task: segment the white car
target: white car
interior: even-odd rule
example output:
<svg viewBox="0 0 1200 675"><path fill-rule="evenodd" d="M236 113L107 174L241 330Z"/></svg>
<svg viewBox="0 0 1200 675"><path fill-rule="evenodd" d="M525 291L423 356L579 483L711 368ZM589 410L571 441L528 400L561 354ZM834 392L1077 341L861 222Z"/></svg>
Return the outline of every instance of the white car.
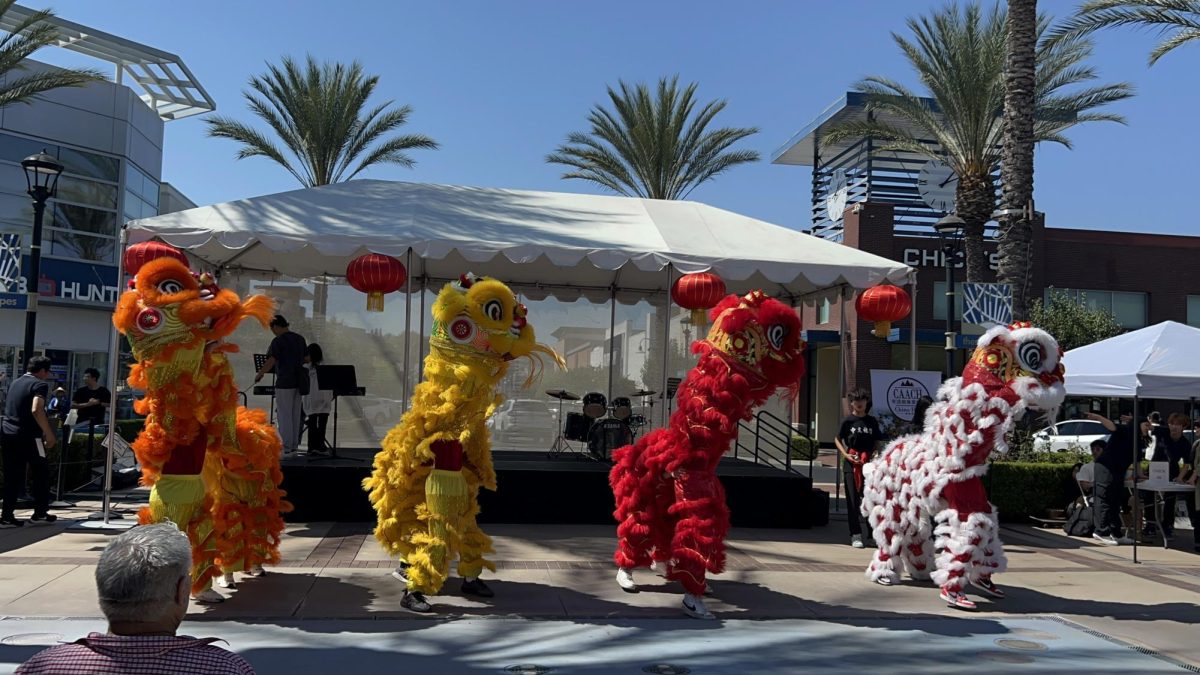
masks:
<svg viewBox="0 0 1200 675"><path fill-rule="evenodd" d="M558 430L558 423L555 414L545 402L534 399L511 399L504 402L497 408L489 422L495 441L508 445L535 447L547 447L553 442Z"/></svg>
<svg viewBox="0 0 1200 675"><path fill-rule="evenodd" d="M1058 452L1071 450L1082 452L1089 452L1091 443L1095 440L1100 439L1107 440L1110 433L1100 422L1089 420L1064 420L1033 434L1033 444L1036 451Z"/></svg>

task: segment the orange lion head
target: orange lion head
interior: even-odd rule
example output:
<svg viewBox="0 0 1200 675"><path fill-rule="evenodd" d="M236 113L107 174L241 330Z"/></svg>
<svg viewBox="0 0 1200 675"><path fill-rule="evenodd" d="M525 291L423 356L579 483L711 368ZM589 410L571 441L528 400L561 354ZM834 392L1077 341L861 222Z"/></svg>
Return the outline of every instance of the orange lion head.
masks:
<svg viewBox="0 0 1200 675"><path fill-rule="evenodd" d="M133 289L122 294L114 314L114 325L129 341L135 357L139 360L162 358L167 351L192 352L198 358L204 348L231 334L244 318L257 318L265 327L272 310L272 302L264 296L253 296L243 303L234 291L220 288L210 274L194 274L179 260L166 257L150 261L138 270Z"/></svg>

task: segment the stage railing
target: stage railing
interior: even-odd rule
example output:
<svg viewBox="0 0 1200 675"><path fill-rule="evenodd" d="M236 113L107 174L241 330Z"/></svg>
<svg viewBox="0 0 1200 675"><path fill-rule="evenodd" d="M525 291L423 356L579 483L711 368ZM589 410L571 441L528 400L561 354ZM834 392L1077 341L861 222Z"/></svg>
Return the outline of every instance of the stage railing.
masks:
<svg viewBox="0 0 1200 675"><path fill-rule="evenodd" d="M749 446L741 442L740 434L734 445L733 457L747 459L759 464L769 465L790 472L802 473L793 466L792 457L792 436L800 436L806 439L810 448L814 443L808 435L793 431L786 421L767 411L758 411L752 425L739 421L739 428L753 436L753 445ZM810 452L808 477L813 475L814 456Z"/></svg>

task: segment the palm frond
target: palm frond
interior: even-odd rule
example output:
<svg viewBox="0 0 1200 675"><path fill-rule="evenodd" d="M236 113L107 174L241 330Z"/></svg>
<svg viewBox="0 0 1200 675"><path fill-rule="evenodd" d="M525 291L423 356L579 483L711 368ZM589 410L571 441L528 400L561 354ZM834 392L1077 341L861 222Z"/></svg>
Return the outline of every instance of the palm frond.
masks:
<svg viewBox="0 0 1200 675"><path fill-rule="evenodd" d="M1047 38L1052 42L1087 35L1106 28L1127 26L1145 29L1158 34L1163 39L1152 51L1149 57L1149 64L1154 65L1158 60L1177 47L1200 38L1200 0L1090 0L1081 5L1074 14L1054 29Z"/></svg>
<svg viewBox="0 0 1200 675"><path fill-rule="evenodd" d="M56 44L59 30L47 22L55 14L48 10L40 10L31 14L19 22L12 31L0 37L0 75L4 75L4 83L0 87L0 107L16 103L28 103L32 97L51 90L66 87L78 87L106 79L98 70L87 68L59 68L38 72L29 72L25 60L44 47ZM0 5L0 17L8 12L16 0L1 0Z"/></svg>

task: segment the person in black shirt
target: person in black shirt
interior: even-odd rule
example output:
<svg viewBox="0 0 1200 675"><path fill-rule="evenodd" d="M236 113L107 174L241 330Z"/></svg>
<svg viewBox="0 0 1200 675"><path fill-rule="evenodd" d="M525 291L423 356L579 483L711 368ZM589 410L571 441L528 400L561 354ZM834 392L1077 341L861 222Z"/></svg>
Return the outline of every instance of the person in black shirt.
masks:
<svg viewBox="0 0 1200 675"><path fill-rule="evenodd" d="M1167 424L1153 429L1156 440L1151 461L1168 463L1168 480L1175 481L1180 477L1181 465L1191 465L1191 444L1182 433L1188 422L1187 415L1177 412L1169 415ZM1162 526L1166 536L1171 537L1173 533L1176 493L1164 493L1163 498ZM1149 508L1154 508L1155 497L1154 493L1146 493L1143 497L1143 503ZM1194 522L1196 508L1193 500L1186 499L1189 516ZM1196 544L1200 546L1200 534L1193 530Z"/></svg>
<svg viewBox="0 0 1200 675"><path fill-rule="evenodd" d="M844 418L834 442L843 458L843 476L846 493L847 515L852 547L863 549L861 517L861 503L863 479L862 468L871 459L882 443L883 436L877 420L868 413L871 402L869 393L864 389L858 388L851 391L848 396L851 414Z"/></svg>
<svg viewBox="0 0 1200 675"><path fill-rule="evenodd" d="M77 410L77 418L76 427L86 430L93 425L102 425L108 422L108 410L112 400L111 392L99 383L100 373L96 368L87 368L84 372L84 385L74 392L72 398L72 406Z"/></svg>
<svg viewBox="0 0 1200 675"><path fill-rule="evenodd" d="M302 396L308 393L309 375L303 366L308 344L302 336L289 330L289 323L283 316L276 314L270 323L270 328L275 336L268 349L267 358L262 369L257 373L254 382L259 382L265 374L274 368L276 376L274 381L278 428L282 442L284 454L294 454L297 449L302 421Z"/></svg>
<svg viewBox="0 0 1200 675"><path fill-rule="evenodd" d="M1093 494L1095 525L1093 538L1106 545L1132 544L1133 540L1124 536L1124 528L1121 519L1121 508L1122 498L1125 493L1124 484L1125 475L1134 461L1135 427L1131 424L1132 416L1126 415L1121 416L1122 424L1118 425L1102 415L1087 412L1086 418L1099 422L1112 432L1104 451L1095 459ZM1140 434L1148 434L1151 427L1149 420L1140 423Z"/></svg>
<svg viewBox="0 0 1200 675"><path fill-rule="evenodd" d="M46 450L54 448L57 442L57 435L47 415L46 408L49 391L48 380L51 376L51 360L45 357L34 357L29 361L26 373L13 381L7 394L2 425L0 425L0 449L3 459L4 477L2 514L0 512L0 528L20 527L24 522L16 519L14 511L25 480L27 463L32 469L34 509L31 523L53 523L57 517L48 513L49 497L49 474Z"/></svg>

